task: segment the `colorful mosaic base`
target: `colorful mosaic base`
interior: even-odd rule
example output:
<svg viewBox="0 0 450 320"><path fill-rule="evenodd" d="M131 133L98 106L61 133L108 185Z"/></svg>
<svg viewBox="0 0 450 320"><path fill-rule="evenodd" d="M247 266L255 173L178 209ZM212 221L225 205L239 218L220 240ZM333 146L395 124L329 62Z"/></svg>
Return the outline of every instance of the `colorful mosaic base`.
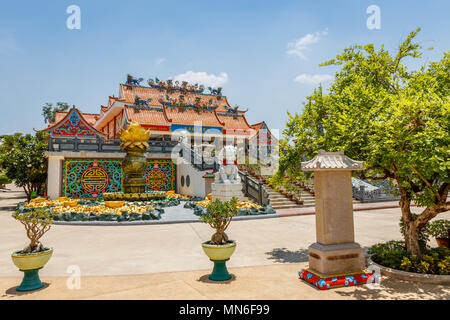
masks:
<svg viewBox="0 0 450 320"><path fill-rule="evenodd" d="M62 195L67 197L78 198L92 198L101 197L104 192L119 192L124 190L122 188L123 182L122 159L66 159L63 163ZM147 184L146 191L162 191L175 190L175 181L176 173L175 164L170 160L148 160L146 172L144 176Z"/></svg>
<svg viewBox="0 0 450 320"><path fill-rule="evenodd" d="M175 190L175 180L176 174L175 167L174 163L170 160L148 160L147 164L147 168L144 177L146 181L146 191L164 191Z"/></svg>
<svg viewBox="0 0 450 320"><path fill-rule="evenodd" d="M81 118L77 111L73 108L70 113L66 121L58 126L52 130L52 135L75 136L80 136L91 137L95 136L95 132L88 127Z"/></svg>
<svg viewBox="0 0 450 320"><path fill-rule="evenodd" d="M298 270L299 278L308 282L314 285L321 290L325 290L338 287L348 286L352 286L360 284L374 283L378 276L377 274L367 273L363 273L365 272L355 274L326 277L322 277L306 269L302 269Z"/></svg>
<svg viewBox="0 0 450 320"><path fill-rule="evenodd" d="M62 193L63 196L75 198L95 198L101 196L103 192L117 192L122 191L123 174L122 171L122 159L66 159L63 163L63 170Z"/></svg>

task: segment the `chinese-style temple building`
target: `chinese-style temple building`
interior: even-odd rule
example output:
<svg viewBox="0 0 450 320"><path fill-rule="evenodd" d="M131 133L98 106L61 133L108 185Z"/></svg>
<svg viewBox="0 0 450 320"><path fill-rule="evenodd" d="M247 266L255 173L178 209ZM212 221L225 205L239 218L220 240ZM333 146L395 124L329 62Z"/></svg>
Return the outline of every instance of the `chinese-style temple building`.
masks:
<svg viewBox="0 0 450 320"><path fill-rule="evenodd" d="M170 81L148 80L148 86L139 85L142 80L128 76L126 83L120 84L118 97L109 96L106 106L100 106L99 113L84 113L75 106L66 112L56 112L55 121L42 131L49 132L49 150L46 154L49 162L47 192L50 198L65 196L84 198L98 197L104 192L116 192L122 190L123 175L121 165L124 154L119 146L119 131L133 121L151 131L150 147L146 154L148 161L147 171L145 176L148 190L172 190L185 195L205 196L208 192L214 166L208 168L204 165L195 167L190 163L174 161L172 152L178 141L173 137L175 132L188 132L192 140L200 137L204 142L213 139L223 139L223 144L228 143L243 146L246 154L270 154L276 141L264 121L250 126L245 117L246 111L230 105L226 96L222 95L222 89L208 88L208 94L203 86L191 85L186 82Z"/></svg>

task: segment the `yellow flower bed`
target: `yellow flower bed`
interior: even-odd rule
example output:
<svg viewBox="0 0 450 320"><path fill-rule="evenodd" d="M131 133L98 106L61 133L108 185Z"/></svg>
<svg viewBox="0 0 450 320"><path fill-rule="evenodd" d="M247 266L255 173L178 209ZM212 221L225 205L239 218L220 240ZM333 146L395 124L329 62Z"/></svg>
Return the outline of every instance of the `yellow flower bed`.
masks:
<svg viewBox="0 0 450 320"><path fill-rule="evenodd" d="M243 208L249 209L254 208L258 210L262 207L261 206L252 202L249 201L243 202L238 201L237 203L237 207L239 211L242 207ZM205 208L212 202L212 195L210 194L208 194L204 200L197 202L195 202L195 205L199 205Z"/></svg>
<svg viewBox="0 0 450 320"><path fill-rule="evenodd" d="M29 203L24 205L24 207L29 208L40 208L54 206L63 206L64 202L66 202L66 200L61 199L62 201L57 200L43 199L45 200L34 201L32 201L37 199L32 199ZM44 198L39 198L42 199Z"/></svg>
<svg viewBox="0 0 450 320"><path fill-rule="evenodd" d="M176 198L189 199L189 197L174 193L176 192L172 190L169 191L166 191L166 197L171 198Z"/></svg>
<svg viewBox="0 0 450 320"><path fill-rule="evenodd" d="M92 212L98 214L107 214L114 213L120 215L124 211L131 213L131 212L140 213L144 213L153 208L152 206L125 205L117 208L109 208L103 205L88 206L78 205L74 207L65 207L61 206L52 208L54 211L59 213L72 212L83 213L88 214Z"/></svg>
<svg viewBox="0 0 450 320"><path fill-rule="evenodd" d="M123 211L139 213L146 213L149 209L153 211L154 207L148 204L141 206L130 204L128 205L126 204L120 207L114 208L109 208L102 204L91 206L75 204L77 205L68 205L67 201L51 200L45 199L45 201L40 200L38 201L32 201L28 204L24 205L24 207L29 208L35 208L52 207L52 210L59 213L71 212L84 213L88 214L92 212L99 214L105 214L114 213L120 215Z"/></svg>

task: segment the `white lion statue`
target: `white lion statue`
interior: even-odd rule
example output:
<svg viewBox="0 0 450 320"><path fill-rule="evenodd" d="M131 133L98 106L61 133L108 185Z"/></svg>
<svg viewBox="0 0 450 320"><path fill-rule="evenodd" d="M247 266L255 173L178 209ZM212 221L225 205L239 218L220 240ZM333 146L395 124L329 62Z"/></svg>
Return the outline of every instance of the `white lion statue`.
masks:
<svg viewBox="0 0 450 320"><path fill-rule="evenodd" d="M222 160L222 164L220 166L219 171L215 175L215 183L240 183L241 179L238 173L238 168L235 163L237 154L237 148L231 145L227 145L219 152L218 157L219 160Z"/></svg>

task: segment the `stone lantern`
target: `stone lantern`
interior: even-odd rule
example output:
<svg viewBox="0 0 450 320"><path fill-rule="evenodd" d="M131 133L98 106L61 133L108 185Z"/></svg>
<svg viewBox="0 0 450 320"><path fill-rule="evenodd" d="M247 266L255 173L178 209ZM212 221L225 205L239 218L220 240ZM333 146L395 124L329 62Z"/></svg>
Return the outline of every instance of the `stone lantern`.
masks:
<svg viewBox="0 0 450 320"><path fill-rule="evenodd" d="M354 224L353 219L351 171L364 169L364 162L353 160L346 156L343 151L335 152L327 152L320 150L317 156L311 160L301 163L302 171L314 171L315 212L316 222L316 242L309 246L309 268L300 270L299 277L315 285L320 289L365 283L370 275L364 272L365 266L364 250L359 244L354 242Z"/></svg>

